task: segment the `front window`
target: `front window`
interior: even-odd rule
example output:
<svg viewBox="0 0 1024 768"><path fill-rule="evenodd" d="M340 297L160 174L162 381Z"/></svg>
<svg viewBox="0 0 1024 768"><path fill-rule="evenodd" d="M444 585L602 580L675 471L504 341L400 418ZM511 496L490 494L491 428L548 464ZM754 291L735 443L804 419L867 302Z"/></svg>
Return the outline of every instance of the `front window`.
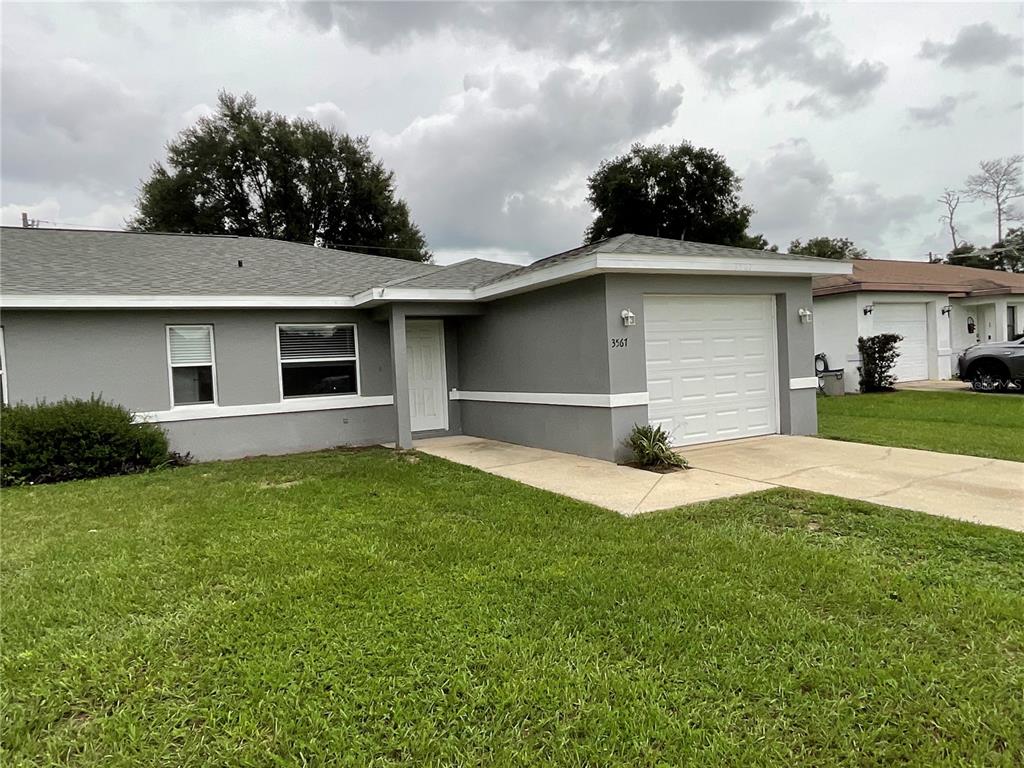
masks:
<svg viewBox="0 0 1024 768"><path fill-rule="evenodd" d="M301 325L278 325L279 356L281 373L281 391L284 398L358 394L357 354L355 325L349 324L301 324Z"/></svg>
<svg viewBox="0 0 1024 768"><path fill-rule="evenodd" d="M211 404L216 403L215 388L215 373L213 327L209 325L191 325L189 326L167 326L167 334L171 384L172 406Z"/></svg>

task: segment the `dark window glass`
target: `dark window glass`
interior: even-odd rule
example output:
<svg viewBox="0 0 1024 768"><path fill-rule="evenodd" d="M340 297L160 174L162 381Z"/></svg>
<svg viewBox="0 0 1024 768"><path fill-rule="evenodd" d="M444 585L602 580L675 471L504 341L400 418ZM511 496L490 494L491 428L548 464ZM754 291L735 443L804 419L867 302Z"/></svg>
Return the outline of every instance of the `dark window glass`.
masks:
<svg viewBox="0 0 1024 768"><path fill-rule="evenodd" d="M322 362L308 362L282 363L283 396L288 397L347 394L357 393L356 368L356 361L324 361Z"/></svg>
<svg viewBox="0 0 1024 768"><path fill-rule="evenodd" d="M190 367L172 367L172 374L174 401L175 405L214 403L213 390L213 373L212 366L198 366Z"/></svg>

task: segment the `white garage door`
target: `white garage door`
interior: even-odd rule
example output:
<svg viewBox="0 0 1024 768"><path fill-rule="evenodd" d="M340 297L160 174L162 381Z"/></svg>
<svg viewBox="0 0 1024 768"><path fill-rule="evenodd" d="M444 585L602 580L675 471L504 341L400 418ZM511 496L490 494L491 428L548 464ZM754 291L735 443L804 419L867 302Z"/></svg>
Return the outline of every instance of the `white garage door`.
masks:
<svg viewBox="0 0 1024 768"><path fill-rule="evenodd" d="M778 431L774 299L768 296L670 297L650 296L645 299L645 330L650 422L671 432L674 445L685 445L774 433Z"/></svg>
<svg viewBox="0 0 1024 768"><path fill-rule="evenodd" d="M887 304L875 303L873 311L873 334L892 333L901 335L904 339L898 344L899 355L894 371L897 381L915 381L928 379L928 341L926 305L918 303L901 303Z"/></svg>

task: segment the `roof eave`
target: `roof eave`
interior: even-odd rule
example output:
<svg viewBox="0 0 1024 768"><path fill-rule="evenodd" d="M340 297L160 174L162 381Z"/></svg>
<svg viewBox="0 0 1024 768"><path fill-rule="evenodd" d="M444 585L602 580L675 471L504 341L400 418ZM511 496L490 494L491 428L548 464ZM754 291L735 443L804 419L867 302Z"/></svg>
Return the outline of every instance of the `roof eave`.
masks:
<svg viewBox="0 0 1024 768"><path fill-rule="evenodd" d="M1024 288L1014 287L1001 287L972 290L969 285L958 284L936 285L927 285L904 283L878 283L861 282L813 288L812 295L816 297L849 293L866 292L934 293L948 295L952 297L965 297L986 296L1024 293Z"/></svg>
<svg viewBox="0 0 1024 768"><path fill-rule="evenodd" d="M491 299L537 289L597 274L621 273L632 274L669 274L775 276L808 277L852 274L852 266L849 262L789 258L777 259L758 257L744 259L731 256L715 257L677 256L597 252L538 270L497 280L476 288L477 299Z"/></svg>

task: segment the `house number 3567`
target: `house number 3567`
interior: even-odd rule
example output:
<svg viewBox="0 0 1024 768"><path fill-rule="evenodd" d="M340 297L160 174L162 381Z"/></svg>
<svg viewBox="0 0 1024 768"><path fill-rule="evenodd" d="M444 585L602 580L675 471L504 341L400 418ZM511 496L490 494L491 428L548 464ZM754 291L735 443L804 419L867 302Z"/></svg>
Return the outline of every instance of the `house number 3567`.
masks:
<svg viewBox="0 0 1024 768"><path fill-rule="evenodd" d="M628 338L624 337L622 338L611 338L611 346L614 350L614 348L623 348L627 347L628 343Z"/></svg>

